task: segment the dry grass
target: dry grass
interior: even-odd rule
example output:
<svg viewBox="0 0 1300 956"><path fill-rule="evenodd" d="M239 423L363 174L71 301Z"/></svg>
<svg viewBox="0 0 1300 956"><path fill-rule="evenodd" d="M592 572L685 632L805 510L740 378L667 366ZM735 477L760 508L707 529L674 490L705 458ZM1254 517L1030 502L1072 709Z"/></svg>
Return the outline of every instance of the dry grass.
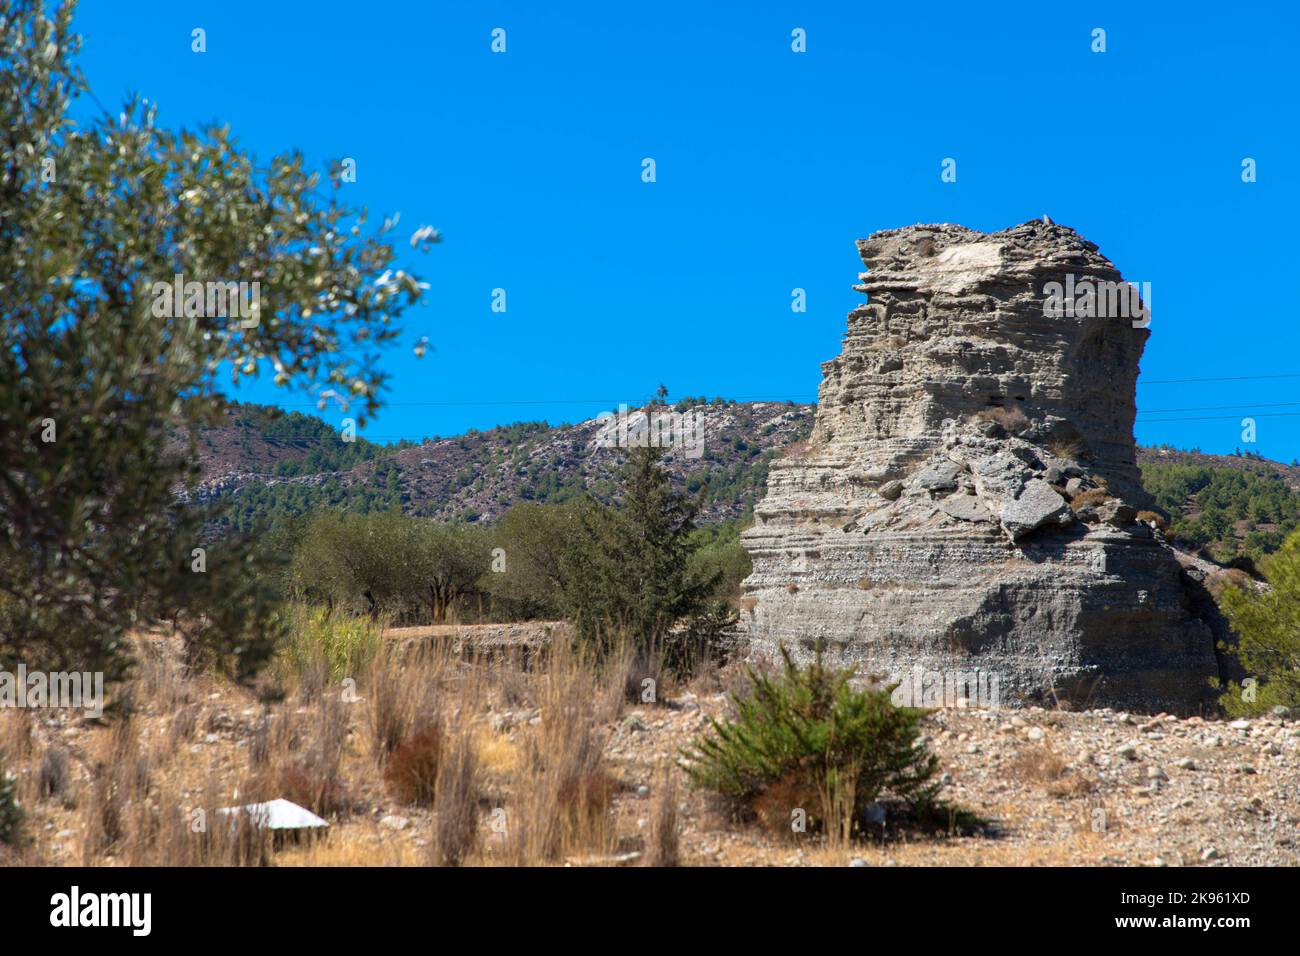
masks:
<svg viewBox="0 0 1300 956"><path fill-rule="evenodd" d="M1070 503L1071 509L1076 513L1086 506L1093 505L1098 505L1112 497L1105 488L1095 488L1076 494Z"/></svg>
<svg viewBox="0 0 1300 956"><path fill-rule="evenodd" d="M1049 452L1055 457L1064 461L1078 461L1085 451L1085 446L1081 438L1075 437L1058 437L1054 436L1047 441L1046 446Z"/></svg>
<svg viewBox="0 0 1300 956"><path fill-rule="evenodd" d="M645 858L646 865L662 867L674 867L680 864L680 815L677 776L670 764L665 764L660 770L655 801L650 820L650 831Z"/></svg>
<svg viewBox="0 0 1300 956"><path fill-rule="evenodd" d="M1003 430L1012 435L1018 435L1027 429L1030 423L1028 418L1018 405L1007 407L996 407L984 409L977 414L978 420L997 423Z"/></svg>
<svg viewBox="0 0 1300 956"><path fill-rule="evenodd" d="M1023 749L1008 766L1008 772L1013 778L1037 784L1052 797L1071 797L1088 793L1095 789L1095 783L1074 769L1058 754L1045 744Z"/></svg>
<svg viewBox="0 0 1300 956"><path fill-rule="evenodd" d="M434 799L435 823L432 845L432 855L435 865L456 866L464 862L476 847L479 828L479 759L473 735L462 730L450 742L440 762L435 783Z"/></svg>
<svg viewBox="0 0 1300 956"><path fill-rule="evenodd" d="M1152 525L1163 534L1167 534L1170 527L1168 520L1163 516L1151 510L1142 510L1138 512L1136 517L1138 521Z"/></svg>

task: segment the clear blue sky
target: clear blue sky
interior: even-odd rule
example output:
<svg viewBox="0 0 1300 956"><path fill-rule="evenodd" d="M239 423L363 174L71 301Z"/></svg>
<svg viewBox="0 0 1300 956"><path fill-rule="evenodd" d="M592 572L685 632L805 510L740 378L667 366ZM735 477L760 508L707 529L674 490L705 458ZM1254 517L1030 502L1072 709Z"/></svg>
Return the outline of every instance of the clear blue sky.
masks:
<svg viewBox="0 0 1300 956"><path fill-rule="evenodd" d="M1241 446L1287 461L1300 454L1300 329L1296 320L1299 13L1295 3L687 3L301 2L82 0L83 67L99 99L114 110L129 90L154 99L167 126L223 121L261 158L296 146L323 169L331 157L354 156L359 172L348 198L377 215L401 211L401 237L425 222L441 230L445 242L411 261L431 284L425 306L408 314L412 339L427 334L436 351L417 361L408 343L389 352L390 404L366 431L374 439L450 434L517 420L580 421L619 401L642 401L663 381L671 394L814 400L822 362L837 354L860 265L853 241L875 230L941 220L994 231L1047 213L1093 240L1130 280L1152 282L1153 326L1139 385L1139 440L1224 452ZM302 402L265 384L239 393L246 400ZM1163 385L1167 380L1290 374L1295 377ZM1240 420L1252 414L1258 423L1258 444L1242 446ZM790 311L791 288L807 289L808 312ZM1258 161L1258 183L1241 183L1242 158ZM206 29L208 53L190 52L192 28ZM943 158L957 159L958 182L940 182ZM656 159L657 183L641 182L642 158ZM507 53L492 54L490 32L506 29ZM807 30L807 53L791 52L793 28ZM506 289L508 312L489 310L495 287ZM1107 52L1091 53L1093 28L1106 29Z"/></svg>

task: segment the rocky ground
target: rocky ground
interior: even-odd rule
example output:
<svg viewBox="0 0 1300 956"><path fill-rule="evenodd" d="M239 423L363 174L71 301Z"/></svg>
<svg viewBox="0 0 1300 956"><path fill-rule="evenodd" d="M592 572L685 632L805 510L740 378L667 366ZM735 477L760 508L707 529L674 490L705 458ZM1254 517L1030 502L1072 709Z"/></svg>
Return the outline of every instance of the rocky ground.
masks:
<svg viewBox="0 0 1300 956"><path fill-rule="evenodd" d="M776 836L753 824L735 823L706 795L691 791L677 767L682 864L718 866L1138 865L1300 865L1300 722L1276 717L1229 721L1134 715L1103 710L1068 712L1032 708L1023 710L941 710L925 719L926 740L941 761L946 798L988 821L983 833L954 837L898 836L832 849L810 835ZM570 857L570 864L637 862L646 841L665 767L706 727L709 716L724 717L729 707L725 694L681 692L664 704L629 707L605 728L607 766L619 787L613 805L617 852L596 857ZM356 739L343 769L354 810L335 819L328 840L278 853L279 864L406 865L423 863L432 821L431 811L396 804L385 791L364 754L364 721L358 711L352 732ZM260 710L239 691L214 685L192 705L200 710L192 740L175 745L167 785L195 798L213 779L236 780ZM479 748L491 782L486 800L518 785L519 744L547 715L528 708L483 714ZM81 863L80 831L84 820L74 796L69 805L45 799L28 805L36 860L53 864ZM76 719L38 727L38 735L87 756L101 752L106 728ZM142 747L160 747L168 737L169 714L138 715ZM492 865L491 852L472 862ZM19 775L39 772L36 760Z"/></svg>
<svg viewBox="0 0 1300 956"><path fill-rule="evenodd" d="M1074 713L1033 708L1022 711L943 710L927 718L927 740L942 762L947 797L990 822L986 835L864 844L839 852L794 839L784 844L759 831L724 825L710 815L701 799L688 797L684 846L689 862L707 865L783 865L863 863L873 865L1298 865L1300 858L1300 723L1273 717L1231 722L1130 715L1103 710ZM707 714L725 710L724 697L684 698L676 709L633 710L613 733L608 754L629 780L649 784L655 762L697 733Z"/></svg>

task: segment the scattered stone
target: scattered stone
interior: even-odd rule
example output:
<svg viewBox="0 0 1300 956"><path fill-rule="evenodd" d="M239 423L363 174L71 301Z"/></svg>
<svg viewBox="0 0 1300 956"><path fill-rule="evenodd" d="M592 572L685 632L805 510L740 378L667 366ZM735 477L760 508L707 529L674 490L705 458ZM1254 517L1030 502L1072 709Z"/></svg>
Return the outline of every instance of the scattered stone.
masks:
<svg viewBox="0 0 1300 956"><path fill-rule="evenodd" d="M898 480L891 480L880 486L878 492L881 497L887 500L892 501L899 498L903 489L903 483Z"/></svg>
<svg viewBox="0 0 1300 956"><path fill-rule="evenodd" d="M380 820L380 825L390 829L400 831L406 829L410 822L409 818L397 815L390 814L383 816Z"/></svg>

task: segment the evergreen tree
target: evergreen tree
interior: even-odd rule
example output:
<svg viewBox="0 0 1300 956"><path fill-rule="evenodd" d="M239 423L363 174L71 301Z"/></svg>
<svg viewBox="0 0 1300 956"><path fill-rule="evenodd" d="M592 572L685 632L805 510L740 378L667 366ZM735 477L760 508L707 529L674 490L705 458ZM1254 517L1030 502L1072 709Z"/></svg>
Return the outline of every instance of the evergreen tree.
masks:
<svg viewBox="0 0 1300 956"><path fill-rule="evenodd" d="M590 502L580 515L578 539L566 554L564 606L582 636L605 648L620 636L627 636L644 649L663 639L674 625L682 621L699 622L718 613L711 600L721 574L718 570L703 572L692 569L690 558L699 546L692 536L701 499L688 499L674 491L660 460L660 448L632 448L621 474L621 499L616 506L603 507Z"/></svg>
<svg viewBox="0 0 1300 956"><path fill-rule="evenodd" d="M1245 687L1232 685L1220 701L1231 715L1260 713L1279 705L1300 710L1300 531L1288 537L1279 551L1264 560L1263 571L1271 587L1267 592L1250 587L1226 587L1221 598L1222 609L1239 640L1235 650L1247 674L1257 682Z"/></svg>

